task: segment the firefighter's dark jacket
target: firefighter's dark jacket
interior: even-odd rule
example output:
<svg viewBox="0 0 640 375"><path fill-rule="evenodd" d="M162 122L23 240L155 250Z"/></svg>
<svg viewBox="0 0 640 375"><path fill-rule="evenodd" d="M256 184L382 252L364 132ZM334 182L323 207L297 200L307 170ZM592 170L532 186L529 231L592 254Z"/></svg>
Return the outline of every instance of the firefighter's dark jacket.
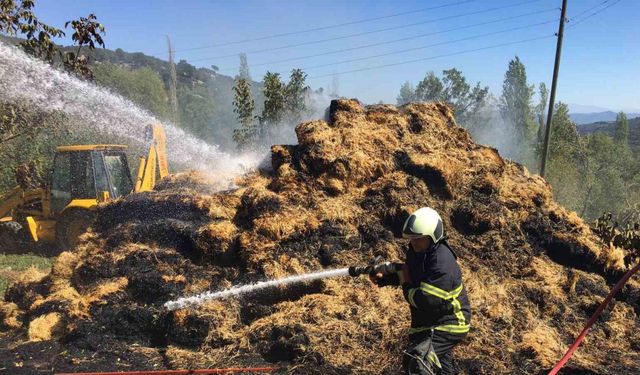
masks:
<svg viewBox="0 0 640 375"><path fill-rule="evenodd" d="M457 262L457 257L445 241L441 241L422 253L415 252L410 245L406 255L406 264L408 265L411 277L411 281L402 285L404 297L410 305L411 315L411 327L410 334L433 329L454 334L464 334L468 332L470 327L470 306L467 292L462 282L462 276L460 268ZM399 285L399 279L396 274L382 279L379 285Z"/></svg>

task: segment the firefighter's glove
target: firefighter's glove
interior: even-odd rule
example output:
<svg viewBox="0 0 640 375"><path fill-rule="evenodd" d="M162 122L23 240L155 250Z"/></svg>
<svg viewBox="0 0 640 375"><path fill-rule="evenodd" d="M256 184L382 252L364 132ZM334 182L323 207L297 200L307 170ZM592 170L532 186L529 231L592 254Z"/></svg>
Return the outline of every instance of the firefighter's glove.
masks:
<svg viewBox="0 0 640 375"><path fill-rule="evenodd" d="M378 265L374 265L369 275L372 282L378 286L397 285L401 285L400 279L401 277L402 264L398 263L385 262Z"/></svg>
<svg viewBox="0 0 640 375"><path fill-rule="evenodd" d="M408 265L406 263L401 265L401 269L398 273L399 279L399 284L402 286L409 284L411 284L411 277Z"/></svg>

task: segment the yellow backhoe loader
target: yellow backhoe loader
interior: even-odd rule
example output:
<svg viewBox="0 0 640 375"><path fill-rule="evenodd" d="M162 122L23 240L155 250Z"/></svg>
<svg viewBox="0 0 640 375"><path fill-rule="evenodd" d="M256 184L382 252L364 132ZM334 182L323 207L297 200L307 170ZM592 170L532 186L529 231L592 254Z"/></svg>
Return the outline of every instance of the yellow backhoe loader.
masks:
<svg viewBox="0 0 640 375"><path fill-rule="evenodd" d="M145 137L149 151L140 159L135 181L132 180L123 145L78 145L57 147L54 158L52 169L45 187L32 190L27 190L17 187L0 197L0 252L18 252L27 245L37 243L52 244L63 250L75 248L79 236L84 233L93 220L98 204L132 193L152 190L157 180L168 175L168 163L166 153L166 136L162 127L158 124L147 126Z"/></svg>

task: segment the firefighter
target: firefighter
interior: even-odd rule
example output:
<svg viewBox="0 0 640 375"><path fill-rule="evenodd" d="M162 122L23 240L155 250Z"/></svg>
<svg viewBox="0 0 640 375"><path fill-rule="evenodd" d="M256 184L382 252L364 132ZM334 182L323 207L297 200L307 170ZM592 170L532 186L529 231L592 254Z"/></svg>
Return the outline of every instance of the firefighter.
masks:
<svg viewBox="0 0 640 375"><path fill-rule="evenodd" d="M404 297L410 306L411 320L411 328L409 332L410 346L404 351L403 364L405 374L434 374L441 375L454 374L452 349L466 337L470 327L470 306L466 290L462 282L461 270L457 262L457 256L447 243L444 234L443 223L438 213L431 208L423 207L414 212L405 222L403 228L403 237L410 239L405 263L394 268L401 270L396 272L387 267L387 271L374 271L370 276L373 282L379 286L398 285L402 287Z"/></svg>

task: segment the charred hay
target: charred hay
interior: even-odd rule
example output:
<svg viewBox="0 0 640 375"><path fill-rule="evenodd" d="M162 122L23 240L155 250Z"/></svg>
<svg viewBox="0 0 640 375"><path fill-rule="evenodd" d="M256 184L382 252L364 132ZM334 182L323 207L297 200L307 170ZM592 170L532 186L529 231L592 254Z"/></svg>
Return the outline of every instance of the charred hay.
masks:
<svg viewBox="0 0 640 375"><path fill-rule="evenodd" d="M162 303L177 297L319 269L367 263L378 254L390 260L403 259L403 241L395 238L410 211L428 204L442 214L451 246L458 252L473 310L472 332L456 350L461 374L535 374L550 369L609 290L609 284L625 270L623 250L602 242L583 221L554 202L548 183L519 165L502 158L495 149L474 143L467 132L456 125L451 108L439 103L363 107L357 100L338 100L332 102L327 121L310 121L297 126L298 145L272 147L272 171L247 174L236 181L237 188L221 192L206 178L192 172L166 178L155 192L132 195L101 207L95 224L74 252L60 254L49 273L10 286L0 307L1 342L0 366L18 374L43 370L82 371L280 365L283 372L311 374L398 373L408 325L408 308L398 290L374 288L366 279L334 279L228 300L212 301L195 310L164 311ZM640 289L632 280L590 334L565 373L598 374L634 374L640 371L638 318Z"/></svg>

